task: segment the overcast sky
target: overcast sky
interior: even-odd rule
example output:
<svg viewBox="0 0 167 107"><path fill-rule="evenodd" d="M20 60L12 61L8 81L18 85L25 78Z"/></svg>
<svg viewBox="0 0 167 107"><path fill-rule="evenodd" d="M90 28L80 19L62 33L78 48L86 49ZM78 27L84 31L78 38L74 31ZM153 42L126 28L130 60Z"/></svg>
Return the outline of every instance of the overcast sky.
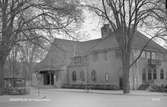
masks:
<svg viewBox="0 0 167 107"><path fill-rule="evenodd" d="M94 13L89 11L86 9L84 9L83 12L84 17L84 21L81 27L82 28L78 31L79 33L75 36L78 36L79 34L80 38L79 40L82 41L96 39L101 37L101 28L103 24L103 23L99 17L100 16L98 16ZM155 32L153 30L149 30L144 27L140 28L138 28L139 31L145 35L148 36L153 35L151 36L155 35ZM156 40L160 45L164 45L165 43L164 41L160 40ZM61 36L60 38L62 38Z"/></svg>
<svg viewBox="0 0 167 107"><path fill-rule="evenodd" d="M81 35L85 33L86 35L83 39L83 40L87 40L96 39L101 37L101 28L103 24L101 23L104 23L100 20L99 15L98 17L95 13L91 12L87 11L89 10L84 10L85 21L82 26L80 31L82 32ZM150 37L150 35L154 36L156 32L155 30L151 30L144 27L142 27L138 28L139 31L145 35L149 37ZM165 45L165 42L164 41L157 38L155 38L157 42L161 45Z"/></svg>

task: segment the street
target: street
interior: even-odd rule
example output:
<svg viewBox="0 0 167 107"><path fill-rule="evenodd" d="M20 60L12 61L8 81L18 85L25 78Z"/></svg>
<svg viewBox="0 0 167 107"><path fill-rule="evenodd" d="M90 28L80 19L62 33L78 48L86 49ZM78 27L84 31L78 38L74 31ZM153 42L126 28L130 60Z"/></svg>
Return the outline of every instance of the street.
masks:
<svg viewBox="0 0 167 107"><path fill-rule="evenodd" d="M85 90L79 90L57 89L42 89L41 91L40 89L40 94L39 96L36 89L31 95L27 95L9 96L0 96L0 107L166 107L167 103L167 95L165 94L157 93L141 92L132 92L132 94L125 95L121 94L121 91L98 91L92 90L88 92Z"/></svg>

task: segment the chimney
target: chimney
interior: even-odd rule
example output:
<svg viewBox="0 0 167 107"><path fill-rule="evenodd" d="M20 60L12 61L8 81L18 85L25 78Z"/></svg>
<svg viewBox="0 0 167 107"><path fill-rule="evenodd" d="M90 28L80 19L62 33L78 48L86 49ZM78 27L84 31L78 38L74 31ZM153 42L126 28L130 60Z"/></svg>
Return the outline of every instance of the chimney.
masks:
<svg viewBox="0 0 167 107"><path fill-rule="evenodd" d="M104 24L101 28L101 37L104 38L110 35L111 31L109 24Z"/></svg>

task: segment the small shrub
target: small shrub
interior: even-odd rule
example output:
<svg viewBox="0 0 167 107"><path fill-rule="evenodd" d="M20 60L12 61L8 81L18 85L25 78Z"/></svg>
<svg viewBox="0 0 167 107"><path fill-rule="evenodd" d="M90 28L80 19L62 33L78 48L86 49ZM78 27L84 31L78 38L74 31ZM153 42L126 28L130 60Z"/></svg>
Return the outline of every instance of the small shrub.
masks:
<svg viewBox="0 0 167 107"><path fill-rule="evenodd" d="M167 92L167 90L166 86L162 85L160 86L156 85L152 85L151 87L150 85L149 91L156 92Z"/></svg>
<svg viewBox="0 0 167 107"><path fill-rule="evenodd" d="M114 85L107 85L103 84L105 85L99 84L66 84L61 87L63 88L76 89L88 89L101 90L117 90L120 88L118 86Z"/></svg>

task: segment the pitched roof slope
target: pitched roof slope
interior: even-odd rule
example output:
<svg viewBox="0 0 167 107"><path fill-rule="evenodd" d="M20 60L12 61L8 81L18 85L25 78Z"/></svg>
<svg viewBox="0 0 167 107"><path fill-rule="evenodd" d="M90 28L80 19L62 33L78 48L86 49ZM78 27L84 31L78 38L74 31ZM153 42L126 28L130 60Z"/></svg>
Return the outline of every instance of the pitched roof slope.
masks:
<svg viewBox="0 0 167 107"><path fill-rule="evenodd" d="M167 50L163 47L154 41L153 40L149 40L151 39L145 36L145 35L138 31L135 33L135 37L133 39L132 44L132 48L138 49L142 49L147 42L148 42L148 44L145 49L145 50L149 50L165 53L167 53Z"/></svg>
<svg viewBox="0 0 167 107"><path fill-rule="evenodd" d="M112 33L111 32L110 36L103 38L92 40L82 42L69 40L61 39L56 38L50 48L47 55L46 55L45 59L38 64L37 63L36 69L54 68L60 67L69 63L70 63L70 58L76 55L81 56L87 55L94 51L101 50L116 48L118 48L118 44L114 36L116 34ZM132 48L137 49L142 49L149 39L149 38L144 35L138 31L137 31L134 36L132 44ZM145 49L164 53L167 53L167 50L152 40L151 40Z"/></svg>

